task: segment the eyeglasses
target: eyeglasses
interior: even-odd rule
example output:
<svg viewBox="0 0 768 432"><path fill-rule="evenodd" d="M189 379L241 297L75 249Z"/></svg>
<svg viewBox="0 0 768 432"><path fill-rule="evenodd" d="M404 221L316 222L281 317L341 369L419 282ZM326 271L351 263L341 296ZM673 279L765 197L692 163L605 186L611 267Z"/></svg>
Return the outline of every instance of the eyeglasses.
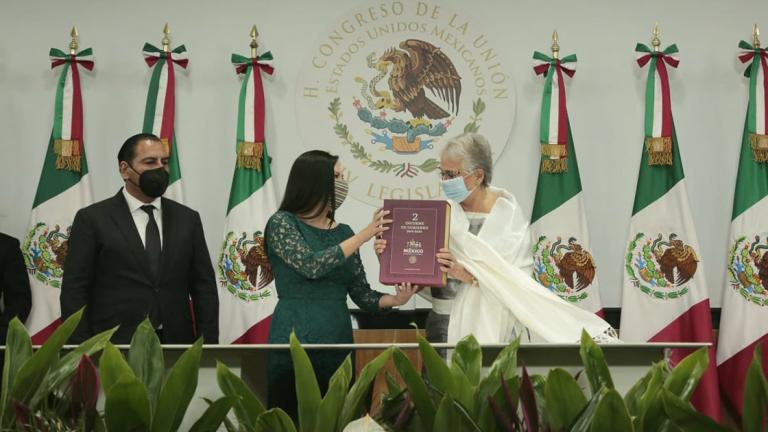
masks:
<svg viewBox="0 0 768 432"><path fill-rule="evenodd" d="M445 170L439 169L438 176L443 180L449 180L462 176L462 172L465 172L465 170Z"/></svg>

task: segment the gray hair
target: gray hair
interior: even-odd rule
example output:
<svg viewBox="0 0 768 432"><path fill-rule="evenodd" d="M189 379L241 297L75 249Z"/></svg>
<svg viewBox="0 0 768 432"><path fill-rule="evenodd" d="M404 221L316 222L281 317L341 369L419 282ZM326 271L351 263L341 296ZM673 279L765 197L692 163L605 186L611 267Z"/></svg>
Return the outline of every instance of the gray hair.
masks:
<svg viewBox="0 0 768 432"><path fill-rule="evenodd" d="M482 183L483 186L488 186L492 178L493 165L491 149L487 139L482 135L475 133L465 133L449 139L441 151L440 156L461 162L463 170L470 171L477 169L482 169L484 173L484 177Z"/></svg>

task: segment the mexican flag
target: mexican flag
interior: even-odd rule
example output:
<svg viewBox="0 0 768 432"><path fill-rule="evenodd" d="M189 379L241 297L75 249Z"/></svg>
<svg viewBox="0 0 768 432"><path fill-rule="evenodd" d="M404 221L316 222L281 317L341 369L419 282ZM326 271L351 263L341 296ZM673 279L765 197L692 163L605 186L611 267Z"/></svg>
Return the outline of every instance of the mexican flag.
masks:
<svg viewBox="0 0 768 432"><path fill-rule="evenodd" d="M599 296L595 262L590 252L590 245L578 166L568 118L564 80L565 75L572 77L575 73L576 55L570 55L561 59L549 57L539 52L534 52L534 71L539 75L545 75L545 84L542 100L540 125L541 163L531 221L531 227L534 243L534 262L533 277L563 299L602 316L602 308Z"/></svg>
<svg viewBox="0 0 768 432"><path fill-rule="evenodd" d="M58 326L61 314L59 300L64 262L67 256L68 240L75 213L81 208L93 202L90 180L83 139L83 104L80 79L80 66L91 71L94 65L90 48L75 54L68 54L60 50L52 48L49 53L53 68L62 67L57 84L53 126L32 208L28 230L21 247L30 279L32 297L32 307L26 323L34 344L42 344Z"/></svg>
<svg viewBox="0 0 768 432"><path fill-rule="evenodd" d="M183 202L180 169L177 144L175 136L175 64L187 68L188 60L185 54L186 48L182 45L170 51L160 49L146 42L143 49L145 61L152 71L147 98L142 131L146 133L152 133L159 137L169 151L170 160L168 165L169 175L169 186L164 196L179 202Z"/></svg>
<svg viewBox="0 0 768 432"><path fill-rule="evenodd" d="M645 137L624 264L621 333L621 339L628 342L713 342L710 308L706 281L700 260L699 245L688 200L682 162L672 117L670 91L667 67L678 67L677 48L674 44L662 51L638 44L638 64L649 69L646 86ZM719 400L713 348L710 352L710 364L691 400L698 410L715 419L720 419ZM673 366L691 351L673 350L670 360Z"/></svg>
<svg viewBox="0 0 768 432"><path fill-rule="evenodd" d="M217 264L217 277L220 287L220 343L266 343L272 314L277 301L272 275L266 255L263 231L269 218L278 208L274 182L271 178L271 161L265 140L264 127L265 104L261 73L273 74L271 53L267 52L255 58L249 58L233 54L232 61L238 73L244 76L239 96L236 151L237 159L229 199L223 244Z"/></svg>
<svg viewBox="0 0 768 432"><path fill-rule="evenodd" d="M749 78L749 101L745 126L741 146L738 172L734 196L732 218L729 240L727 268L717 355L718 370L721 380L721 386L726 398L738 413L742 411L745 376L756 347L762 344L763 356L763 367L768 366L768 162L768 135L765 128L768 123L768 54L765 50L742 41L739 46L745 51L740 55L741 62L750 63L744 74Z"/></svg>

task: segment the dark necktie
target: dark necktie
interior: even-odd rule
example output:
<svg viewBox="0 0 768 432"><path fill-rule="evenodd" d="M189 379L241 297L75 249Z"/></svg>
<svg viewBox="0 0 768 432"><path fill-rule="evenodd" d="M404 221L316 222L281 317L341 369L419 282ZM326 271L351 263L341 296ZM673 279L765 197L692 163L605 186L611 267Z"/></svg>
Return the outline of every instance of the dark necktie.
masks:
<svg viewBox="0 0 768 432"><path fill-rule="evenodd" d="M145 248L148 258L150 271L154 279L157 278L160 262L161 251L160 232L154 216L155 205L144 205L140 208L147 213L149 217L145 233Z"/></svg>

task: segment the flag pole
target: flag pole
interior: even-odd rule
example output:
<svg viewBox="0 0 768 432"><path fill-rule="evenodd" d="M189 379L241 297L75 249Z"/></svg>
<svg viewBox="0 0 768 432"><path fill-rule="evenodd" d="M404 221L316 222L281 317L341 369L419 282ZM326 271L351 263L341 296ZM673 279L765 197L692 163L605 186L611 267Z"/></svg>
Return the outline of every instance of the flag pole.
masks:
<svg viewBox="0 0 768 432"><path fill-rule="evenodd" d="M251 29L250 34L251 39L250 46L251 58L256 60L257 56L257 52L258 44L257 39L259 35L255 24L254 24Z"/></svg>
<svg viewBox="0 0 768 432"><path fill-rule="evenodd" d="M653 28L652 31L652 38L651 42L653 49L654 52L658 52L661 51L661 41L659 37L660 33L660 27L658 23L656 23Z"/></svg>
<svg viewBox="0 0 768 432"><path fill-rule="evenodd" d="M552 43L551 48L552 56L555 60L559 59L559 55L560 47L558 43L559 39L559 37L556 28L553 32L552 37Z"/></svg>
<svg viewBox="0 0 768 432"><path fill-rule="evenodd" d="M70 33L71 40L69 45L69 49L70 55L75 55L77 54L78 44L78 36L79 36L77 28L74 24Z"/></svg>

